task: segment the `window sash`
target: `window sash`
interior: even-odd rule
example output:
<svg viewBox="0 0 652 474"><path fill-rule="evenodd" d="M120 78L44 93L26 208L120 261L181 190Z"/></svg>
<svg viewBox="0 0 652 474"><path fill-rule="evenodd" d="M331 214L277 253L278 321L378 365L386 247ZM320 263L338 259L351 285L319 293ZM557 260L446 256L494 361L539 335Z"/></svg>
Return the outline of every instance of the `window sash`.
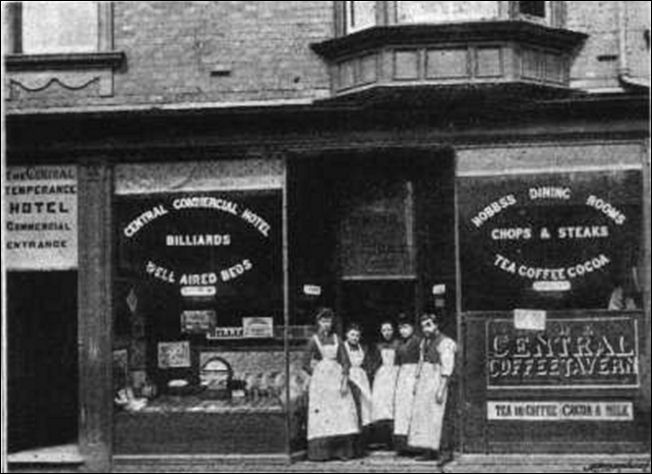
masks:
<svg viewBox="0 0 652 474"><path fill-rule="evenodd" d="M376 24L376 1L366 1L345 1L345 27L346 33L351 33L375 26Z"/></svg>
<svg viewBox="0 0 652 474"><path fill-rule="evenodd" d="M8 11L9 40L9 51L16 54L88 53L100 51L101 15L101 10L99 2L15 2Z"/></svg>

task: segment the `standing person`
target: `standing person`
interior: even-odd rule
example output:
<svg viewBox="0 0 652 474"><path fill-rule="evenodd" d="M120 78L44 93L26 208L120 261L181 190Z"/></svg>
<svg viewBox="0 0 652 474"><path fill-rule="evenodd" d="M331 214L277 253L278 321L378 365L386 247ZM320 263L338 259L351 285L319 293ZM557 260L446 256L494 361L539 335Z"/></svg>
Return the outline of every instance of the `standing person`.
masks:
<svg viewBox="0 0 652 474"><path fill-rule="evenodd" d="M308 450L308 459L314 461L324 461L332 459L350 459L358 456L359 436L359 428L355 402L348 386L348 381L350 364L342 343L333 329L334 312L328 308L321 308L315 317L318 327L317 332L310 340L306 349L304 360L304 368L311 376L308 393L308 424L307 428Z"/></svg>
<svg viewBox="0 0 652 474"><path fill-rule="evenodd" d="M381 339L376 345L377 363L372 390L372 407L373 441L392 450L392 437L394 426L394 408L398 368L396 361L396 351L399 343L395 336L394 326L392 321L387 320L382 322L380 327Z"/></svg>
<svg viewBox="0 0 652 474"><path fill-rule="evenodd" d="M394 448L400 456L408 453L407 440L416 382L416 377L419 358L419 349L420 339L414 332L414 324L411 319L402 313L399 317L399 331L401 338L396 350L396 362L399 367L397 378L394 408Z"/></svg>
<svg viewBox="0 0 652 474"><path fill-rule="evenodd" d="M368 351L361 345L361 329L359 325L355 323L351 323L347 328L346 335L345 348L350 364L349 379L353 386L353 394L358 409L360 425L363 430L363 435L365 430L371 422L372 402L370 385L368 376L366 372L369 362L369 358Z"/></svg>
<svg viewBox="0 0 652 474"><path fill-rule="evenodd" d="M425 338L420 343L420 356L418 380L408 438L408 445L426 452L419 460L438 460L447 395L448 381L454 370L456 343L439 331L439 320L434 312L427 312L420 317L421 328Z"/></svg>

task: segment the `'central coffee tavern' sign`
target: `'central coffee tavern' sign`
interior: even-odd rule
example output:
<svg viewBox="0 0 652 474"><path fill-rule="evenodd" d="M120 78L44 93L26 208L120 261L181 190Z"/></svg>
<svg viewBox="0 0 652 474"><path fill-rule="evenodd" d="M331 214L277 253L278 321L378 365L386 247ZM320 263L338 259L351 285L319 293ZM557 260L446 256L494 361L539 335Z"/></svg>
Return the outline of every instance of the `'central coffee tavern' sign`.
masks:
<svg viewBox="0 0 652 474"><path fill-rule="evenodd" d="M516 330L511 319L487 319L486 359L487 389L557 388L594 388L605 387L638 388L638 339L636 319L631 316L612 317L548 319L545 331Z"/></svg>

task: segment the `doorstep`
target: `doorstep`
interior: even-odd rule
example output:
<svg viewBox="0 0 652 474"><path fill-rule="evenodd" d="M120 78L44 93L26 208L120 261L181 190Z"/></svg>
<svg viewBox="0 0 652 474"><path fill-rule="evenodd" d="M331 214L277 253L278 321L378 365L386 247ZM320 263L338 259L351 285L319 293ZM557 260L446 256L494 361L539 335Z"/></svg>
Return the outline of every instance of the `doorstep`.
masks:
<svg viewBox="0 0 652 474"><path fill-rule="evenodd" d="M77 444L62 445L26 450L8 454L7 457L7 462L11 464L31 464L38 463L67 464L81 464L84 460L80 452Z"/></svg>
<svg viewBox="0 0 652 474"><path fill-rule="evenodd" d="M168 455L158 454L150 455L114 455L112 459L112 472L232 472L236 471L243 472L256 472L262 470L266 470L270 472L284 472L290 465L290 456L283 454L254 454L250 455L236 454L222 454L218 455L206 454L192 454L186 455L172 454Z"/></svg>
<svg viewBox="0 0 652 474"><path fill-rule="evenodd" d="M7 454L6 458L6 462L8 466L8 472L77 472L82 465L83 467L84 459L80 452L77 444L68 444L41 448L38 448Z"/></svg>

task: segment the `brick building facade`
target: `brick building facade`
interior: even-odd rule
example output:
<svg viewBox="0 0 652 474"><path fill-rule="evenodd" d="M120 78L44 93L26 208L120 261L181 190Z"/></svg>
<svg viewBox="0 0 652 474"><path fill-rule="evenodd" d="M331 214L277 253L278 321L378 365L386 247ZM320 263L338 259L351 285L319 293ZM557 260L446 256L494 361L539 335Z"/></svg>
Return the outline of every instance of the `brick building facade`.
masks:
<svg viewBox="0 0 652 474"><path fill-rule="evenodd" d="M649 152L650 2L329 2L195 2L73 2L63 7L35 1L3 5L5 41L6 197L15 207L7 208L9 452L73 442L86 469L107 469L129 456L261 454L288 459L305 449L300 391L300 358L317 305L333 306L344 322L359 321L370 343L380 318L435 305L444 317L444 330L460 343L448 439L457 453L586 452L649 452L650 382L650 157ZM230 400L198 391L211 359L224 365ZM74 208L73 220L43 218L35 185L49 187L54 201ZM143 410L126 410L114 401L122 386L144 395L154 385L159 393ZM259 219L233 221L226 211L184 199L213 198L253 212ZM233 244L171 244L196 235L228 235ZM246 338L242 318L261 318L258 337ZM35 247L56 238L73 253ZM181 317L198 317L202 332L179 323ZM187 392L173 390L172 379L190 382ZM39 398L44 371L53 390ZM74 186L72 201L61 186ZM174 348L179 359L161 353Z"/></svg>

